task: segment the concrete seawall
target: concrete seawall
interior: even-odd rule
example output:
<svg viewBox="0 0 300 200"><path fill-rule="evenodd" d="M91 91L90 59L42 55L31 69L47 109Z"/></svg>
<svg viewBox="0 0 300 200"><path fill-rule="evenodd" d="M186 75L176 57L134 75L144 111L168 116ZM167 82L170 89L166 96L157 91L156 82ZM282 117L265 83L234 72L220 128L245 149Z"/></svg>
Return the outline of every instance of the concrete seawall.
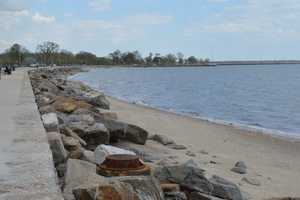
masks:
<svg viewBox="0 0 300 200"><path fill-rule="evenodd" d="M53 158L49 146L46 133L43 126L37 107L28 75L26 69L19 69L10 76L2 76L0 83L0 200L63 200L58 184L53 164Z"/></svg>

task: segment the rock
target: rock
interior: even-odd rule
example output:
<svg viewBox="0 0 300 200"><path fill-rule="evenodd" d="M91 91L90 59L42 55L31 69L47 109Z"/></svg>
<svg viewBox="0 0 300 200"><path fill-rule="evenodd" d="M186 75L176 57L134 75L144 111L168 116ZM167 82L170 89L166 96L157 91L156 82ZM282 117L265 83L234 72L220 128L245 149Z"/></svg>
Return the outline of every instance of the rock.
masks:
<svg viewBox="0 0 300 200"><path fill-rule="evenodd" d="M164 145L175 144L174 140L171 139L166 136L158 134L156 134L152 136L151 139L158 142L159 143L163 144Z"/></svg>
<svg viewBox="0 0 300 200"><path fill-rule="evenodd" d="M74 194L76 200L139 200L133 189L129 184L118 182L108 182L108 183L95 186L91 187L87 186L81 186L73 190L73 194Z"/></svg>
<svg viewBox="0 0 300 200"><path fill-rule="evenodd" d="M201 169L186 163L185 164L173 166L167 166L159 167L155 168L154 175L160 182L164 183L168 182L175 183L179 184L180 186L192 191L197 191L205 193L210 193L213 189L212 185L211 184L204 175L204 170Z"/></svg>
<svg viewBox="0 0 300 200"><path fill-rule="evenodd" d="M63 195L65 199L66 200L75 200L75 198L72 191L76 188L83 185L91 185L96 186L99 184L104 184L106 181L106 179L96 174L96 165L85 161L73 159L68 159L67 163L67 167L65 177L65 185L63 191Z"/></svg>
<svg viewBox="0 0 300 200"><path fill-rule="evenodd" d="M166 183L162 183L164 184L161 184L161 188L164 193L169 192L176 192L180 191L180 187L179 184Z"/></svg>
<svg viewBox="0 0 300 200"><path fill-rule="evenodd" d="M196 154L190 151L188 151L187 150L186 155L192 157L196 157Z"/></svg>
<svg viewBox="0 0 300 200"><path fill-rule="evenodd" d="M170 144L166 146L172 149L179 150L183 150L187 149L184 145L174 144Z"/></svg>
<svg viewBox="0 0 300 200"><path fill-rule="evenodd" d="M127 184L131 185L137 196L139 200L163 200L164 198L164 196L159 184L157 180L152 176L129 176L125 177L118 177L115 179L113 178L112 180L117 180Z"/></svg>
<svg viewBox="0 0 300 200"><path fill-rule="evenodd" d="M244 199L238 186L235 184L225 179L215 175L211 177L209 181L213 185L213 189L211 193L210 194L217 197L224 199L237 200L242 200Z"/></svg>
<svg viewBox="0 0 300 200"><path fill-rule="evenodd" d="M204 155L208 155L209 153L208 152L204 150L201 150L198 152Z"/></svg>
<svg viewBox="0 0 300 200"><path fill-rule="evenodd" d="M87 146L87 143L74 132L69 128L65 126L60 126L59 128L61 133L65 134L67 136L72 137L80 142L81 145L86 146Z"/></svg>
<svg viewBox="0 0 300 200"><path fill-rule="evenodd" d="M96 122L95 121L92 115L88 114L70 114L72 115L68 115L64 117L63 116L63 120L65 124L81 122L88 125L92 125Z"/></svg>
<svg viewBox="0 0 300 200"><path fill-rule="evenodd" d="M164 194L165 200L186 200L188 199L186 195L184 194L186 193L180 192L167 192L165 193Z"/></svg>
<svg viewBox="0 0 300 200"><path fill-rule="evenodd" d="M154 178L150 176L146 177L140 176L137 177L133 176L130 177L120 177L108 179L106 183L99 184L95 187L85 186L81 186L75 189L73 192L77 200L135 200L164 200L162 192L158 186L157 182Z"/></svg>
<svg viewBox="0 0 300 200"><path fill-rule="evenodd" d="M57 166L56 167L57 172L58 176L58 177L62 178L60 177L64 177L66 169L66 164L64 163L62 163Z"/></svg>
<svg viewBox="0 0 300 200"><path fill-rule="evenodd" d="M118 118L116 113L111 111L99 108L97 108L97 110L101 116L105 119L110 119L117 120Z"/></svg>
<svg viewBox="0 0 300 200"><path fill-rule="evenodd" d="M77 109L82 108L87 109L91 109L92 107L92 105L84 101L80 101L70 97L64 97L60 96L59 98L58 96L53 104L54 108L58 111L64 113L69 113L69 114L73 112Z"/></svg>
<svg viewBox="0 0 300 200"><path fill-rule="evenodd" d="M83 149L81 148L79 148L73 151L70 151L69 154L69 158L74 159L81 159L83 155Z"/></svg>
<svg viewBox="0 0 300 200"><path fill-rule="evenodd" d="M95 159L95 155L93 151L85 150L83 151L82 160L87 161L92 163L96 163Z"/></svg>
<svg viewBox="0 0 300 200"><path fill-rule="evenodd" d="M106 156L110 155L119 154L136 155L134 152L126 150L112 146L108 145L100 145L95 149L94 153L95 157L95 162L100 165L105 160Z"/></svg>
<svg viewBox="0 0 300 200"><path fill-rule="evenodd" d="M81 99L82 99L93 105L101 108L106 109L108 110L110 107L109 101L106 98L104 94L96 91L91 91L87 92L84 92L80 98Z"/></svg>
<svg viewBox="0 0 300 200"><path fill-rule="evenodd" d="M81 148L80 142L74 138L72 137L64 136L63 134L62 139L63 143L65 148L69 151L74 151L80 148Z"/></svg>
<svg viewBox="0 0 300 200"><path fill-rule="evenodd" d="M67 153L64 147L61 137L60 133L54 132L48 132L47 135L51 151L52 151L53 158L55 165L59 165L57 164L62 163L66 160L67 157Z"/></svg>
<svg viewBox="0 0 300 200"><path fill-rule="evenodd" d="M242 161L238 161L235 165L231 170L232 171L236 173L242 174L246 174L247 172L247 168L246 164Z"/></svg>
<svg viewBox="0 0 300 200"><path fill-rule="evenodd" d="M44 114L51 113L55 112L55 109L50 105L45 105L47 106L43 106L39 108L39 112L43 115Z"/></svg>
<svg viewBox="0 0 300 200"><path fill-rule="evenodd" d="M56 113L50 113L42 115L42 120L46 131L49 132L59 132L58 125L58 121Z"/></svg>
<svg viewBox="0 0 300 200"><path fill-rule="evenodd" d="M209 194L205 194L198 192L191 192L189 195L189 200L221 200L220 198L208 195Z"/></svg>
<svg viewBox="0 0 300 200"><path fill-rule="evenodd" d="M258 179L247 177L243 177L241 180L244 182L248 183L248 184L256 186L260 186L261 184L261 183Z"/></svg>
<svg viewBox="0 0 300 200"><path fill-rule="evenodd" d="M59 90L56 85L49 80L47 79L43 79L45 80L42 80L40 84L36 87L42 92L47 92L51 93L56 94L60 91Z"/></svg>
<svg viewBox="0 0 300 200"><path fill-rule="evenodd" d="M100 120L105 126L109 131L111 135L111 140L114 141L120 139L130 141L134 143L140 144L144 145L146 142L148 136L148 132L145 130L137 126L129 124L115 120L109 120L101 118Z"/></svg>
<svg viewBox="0 0 300 200"><path fill-rule="evenodd" d="M86 142L87 146L88 149L93 150L99 145L102 144L109 144L110 140L110 134L109 132L104 125L100 123L96 123L92 125L88 125L86 122L82 121L80 122L74 122L67 125L70 129L76 133L81 138Z"/></svg>

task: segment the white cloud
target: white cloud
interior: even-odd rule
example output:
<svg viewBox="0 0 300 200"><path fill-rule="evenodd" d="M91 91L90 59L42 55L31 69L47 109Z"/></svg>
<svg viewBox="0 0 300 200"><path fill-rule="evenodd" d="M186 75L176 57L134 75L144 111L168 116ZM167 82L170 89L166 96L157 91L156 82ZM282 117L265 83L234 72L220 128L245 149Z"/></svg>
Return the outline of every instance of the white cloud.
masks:
<svg viewBox="0 0 300 200"><path fill-rule="evenodd" d="M111 10L112 6L111 3L112 5L112 1L110 0L89 0L89 1L88 5L94 10L98 11L102 11Z"/></svg>
<svg viewBox="0 0 300 200"><path fill-rule="evenodd" d="M43 24L45 23L49 24L47 23L53 23L55 21L55 17L54 16L50 16L42 15L39 13L34 13L36 14L32 16L32 20L37 23Z"/></svg>
<svg viewBox="0 0 300 200"><path fill-rule="evenodd" d="M173 17L168 15L152 14L139 14L137 15L131 16L126 19L127 22L131 24L140 25L155 25L166 24L172 21Z"/></svg>
<svg viewBox="0 0 300 200"><path fill-rule="evenodd" d="M96 40L99 38L99 34L103 35L114 44L118 44L123 42L127 42L143 36L147 27L161 25L170 23L173 17L168 15L150 14L145 13L143 14L139 14L119 19L113 20L85 20L78 23L74 26L78 29L76 32L80 32L85 39L90 41L92 40Z"/></svg>
<svg viewBox="0 0 300 200"><path fill-rule="evenodd" d="M247 1L241 1L235 5L229 4L225 6L223 11L204 19L190 24L185 31L186 35L191 36L204 32L219 33L244 33L269 34L272 36L280 34L281 35L289 35L298 32L300 37L300 28L298 24L298 20L300 17L300 0L249 0ZM226 2L226 0L210 0L208 1L221 2Z"/></svg>

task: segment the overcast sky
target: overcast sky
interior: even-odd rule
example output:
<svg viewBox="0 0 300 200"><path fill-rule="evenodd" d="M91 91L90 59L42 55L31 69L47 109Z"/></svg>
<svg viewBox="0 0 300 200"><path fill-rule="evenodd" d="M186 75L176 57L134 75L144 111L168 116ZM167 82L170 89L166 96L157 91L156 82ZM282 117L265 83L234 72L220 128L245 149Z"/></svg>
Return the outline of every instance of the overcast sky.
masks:
<svg viewBox="0 0 300 200"><path fill-rule="evenodd" d="M219 60L228 59L300 59L300 0L0 0L0 52L16 42L21 44L34 51L38 43L45 41L56 41L62 48L77 52L82 50L94 52L99 56L104 56L116 49L123 51L138 50L145 56L150 52L171 53L183 52L186 56L191 55Z"/></svg>

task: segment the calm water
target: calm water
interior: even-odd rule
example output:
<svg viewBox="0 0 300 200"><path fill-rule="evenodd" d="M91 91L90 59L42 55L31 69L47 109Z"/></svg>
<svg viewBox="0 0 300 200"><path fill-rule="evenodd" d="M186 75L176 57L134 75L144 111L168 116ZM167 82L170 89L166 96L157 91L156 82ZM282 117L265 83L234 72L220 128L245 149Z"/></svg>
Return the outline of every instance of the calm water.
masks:
<svg viewBox="0 0 300 200"><path fill-rule="evenodd" d="M145 104L155 107L174 111L212 120L215 120L258 128L286 135L300 137L300 65L277 65L275 66L231 66L211 68L197 68L193 67L187 68L106 68L93 70L89 72L76 75L73 79L80 80L95 88L101 89L110 95L127 101Z"/></svg>

